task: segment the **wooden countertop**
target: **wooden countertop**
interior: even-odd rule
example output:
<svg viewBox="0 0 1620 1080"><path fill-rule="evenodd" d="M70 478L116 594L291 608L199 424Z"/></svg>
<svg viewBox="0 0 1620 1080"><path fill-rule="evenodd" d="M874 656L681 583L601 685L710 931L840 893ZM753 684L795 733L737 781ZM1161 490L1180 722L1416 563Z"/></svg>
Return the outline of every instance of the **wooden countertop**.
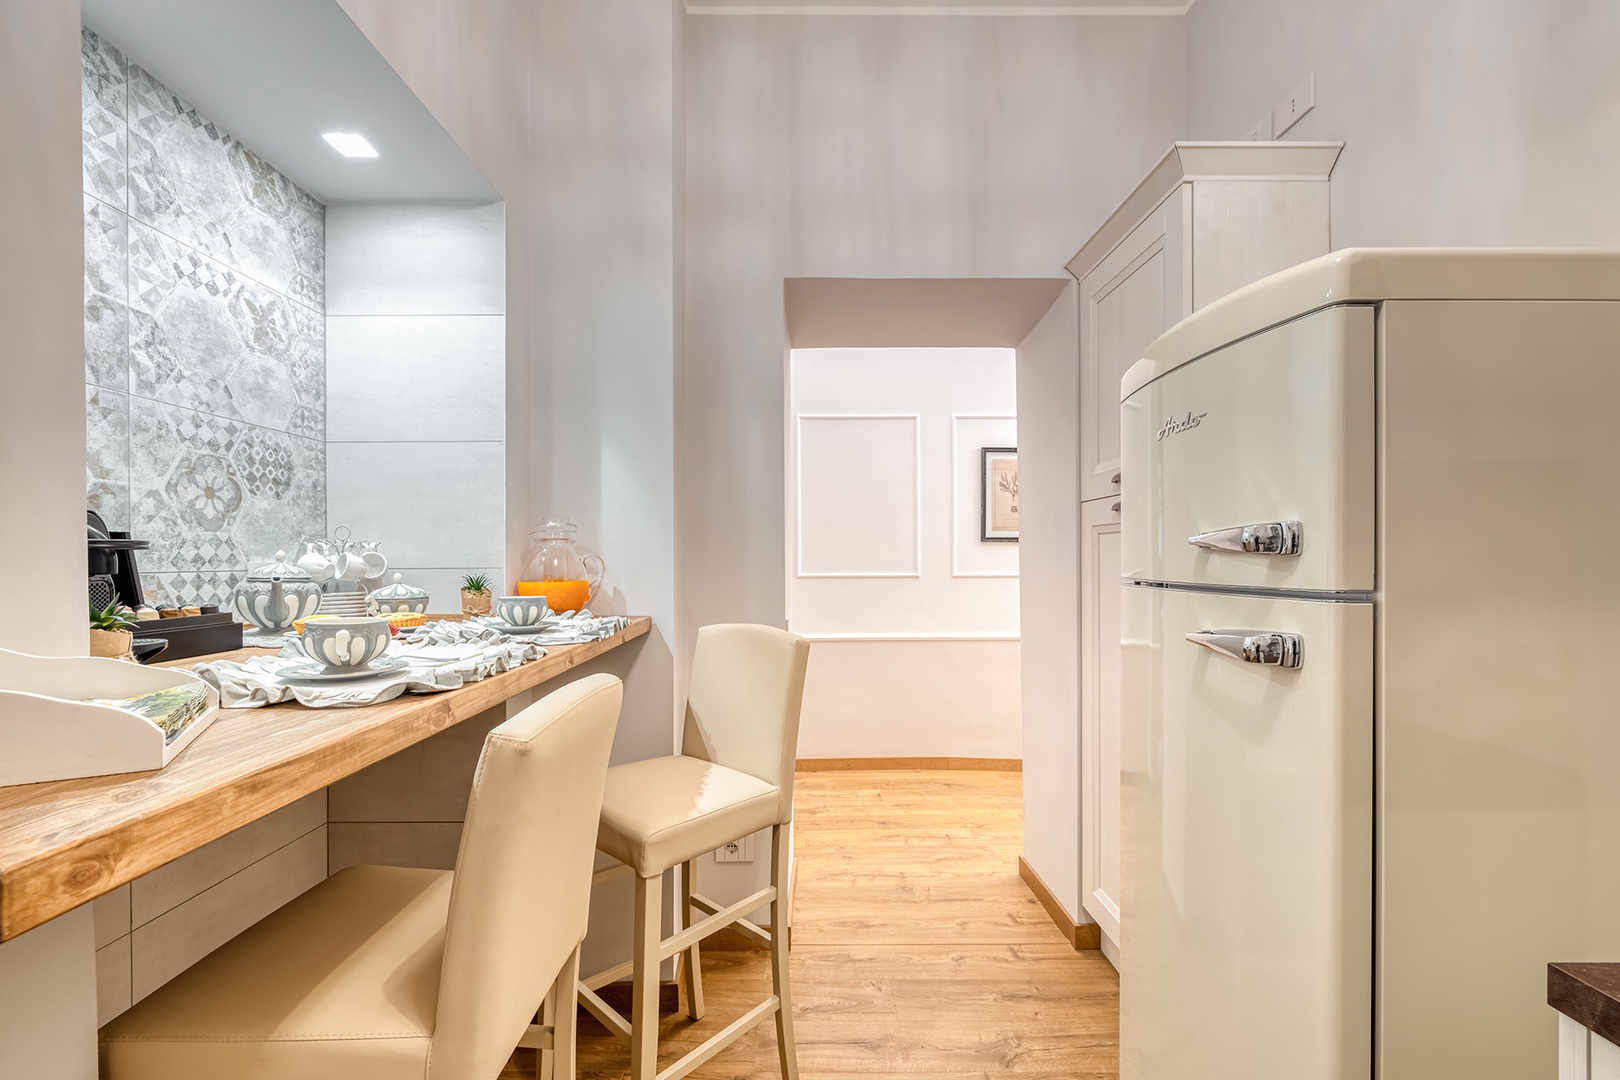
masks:
<svg viewBox="0 0 1620 1080"><path fill-rule="evenodd" d="M1548 1005L1612 1043L1620 1044L1620 963L1553 963L1548 965Z"/></svg>
<svg viewBox="0 0 1620 1080"><path fill-rule="evenodd" d="M162 770L0 788L0 941L8 940L275 810L647 633L652 620L635 616L624 631L608 639L579 645L549 646L545 658L451 691L427 695L408 694L379 705L313 710L294 704L223 711L207 730ZM179 661L187 666L206 660L266 655L263 649Z"/></svg>

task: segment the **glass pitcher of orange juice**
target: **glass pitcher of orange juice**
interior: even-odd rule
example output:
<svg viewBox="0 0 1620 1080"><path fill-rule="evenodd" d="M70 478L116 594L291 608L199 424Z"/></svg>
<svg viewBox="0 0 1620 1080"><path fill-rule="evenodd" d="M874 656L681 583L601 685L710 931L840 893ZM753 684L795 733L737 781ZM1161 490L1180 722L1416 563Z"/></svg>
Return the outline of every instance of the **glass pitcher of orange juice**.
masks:
<svg viewBox="0 0 1620 1080"><path fill-rule="evenodd" d="M529 561L517 588L518 595L545 596L552 612L569 612L581 610L595 594L605 572L605 562L594 554L580 555L574 544L577 528L568 518L548 516L530 532L537 545L536 552Z"/></svg>

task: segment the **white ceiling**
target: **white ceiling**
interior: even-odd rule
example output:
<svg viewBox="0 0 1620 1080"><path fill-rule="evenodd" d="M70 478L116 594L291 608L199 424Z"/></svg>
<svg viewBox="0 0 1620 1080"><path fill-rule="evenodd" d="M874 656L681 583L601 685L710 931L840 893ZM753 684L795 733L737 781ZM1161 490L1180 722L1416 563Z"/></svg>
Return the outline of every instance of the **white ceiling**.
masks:
<svg viewBox="0 0 1620 1080"><path fill-rule="evenodd" d="M493 202L500 197L334 0L82 0L83 22L318 199L328 203L395 201ZM344 159L320 137L331 131L361 132L380 153L377 159Z"/></svg>
<svg viewBox="0 0 1620 1080"><path fill-rule="evenodd" d="M718 14L937 15L1183 15L1196 0L685 0L688 14Z"/></svg>

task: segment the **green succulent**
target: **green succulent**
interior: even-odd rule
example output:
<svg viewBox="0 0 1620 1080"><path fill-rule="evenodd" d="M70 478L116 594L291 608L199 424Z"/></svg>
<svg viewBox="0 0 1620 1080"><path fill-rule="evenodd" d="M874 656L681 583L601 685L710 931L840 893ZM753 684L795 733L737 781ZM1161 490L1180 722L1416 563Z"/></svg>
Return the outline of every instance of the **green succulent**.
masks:
<svg viewBox="0 0 1620 1080"><path fill-rule="evenodd" d="M465 575L462 580L462 589L469 592L478 593L485 593L491 591L489 575L484 574Z"/></svg>
<svg viewBox="0 0 1620 1080"><path fill-rule="evenodd" d="M98 608L92 603L89 609L89 628L106 631L129 631L137 625L136 620L122 609L116 600L110 602L104 607Z"/></svg>

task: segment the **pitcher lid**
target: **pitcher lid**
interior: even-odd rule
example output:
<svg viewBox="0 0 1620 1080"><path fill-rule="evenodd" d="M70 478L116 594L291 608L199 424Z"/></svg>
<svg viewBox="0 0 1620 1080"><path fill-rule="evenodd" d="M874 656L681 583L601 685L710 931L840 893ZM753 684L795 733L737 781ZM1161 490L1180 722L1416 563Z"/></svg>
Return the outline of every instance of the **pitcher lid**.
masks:
<svg viewBox="0 0 1620 1080"><path fill-rule="evenodd" d="M549 516L542 519L530 533L535 539L566 539L571 540L578 532L577 526L570 519L560 516Z"/></svg>

